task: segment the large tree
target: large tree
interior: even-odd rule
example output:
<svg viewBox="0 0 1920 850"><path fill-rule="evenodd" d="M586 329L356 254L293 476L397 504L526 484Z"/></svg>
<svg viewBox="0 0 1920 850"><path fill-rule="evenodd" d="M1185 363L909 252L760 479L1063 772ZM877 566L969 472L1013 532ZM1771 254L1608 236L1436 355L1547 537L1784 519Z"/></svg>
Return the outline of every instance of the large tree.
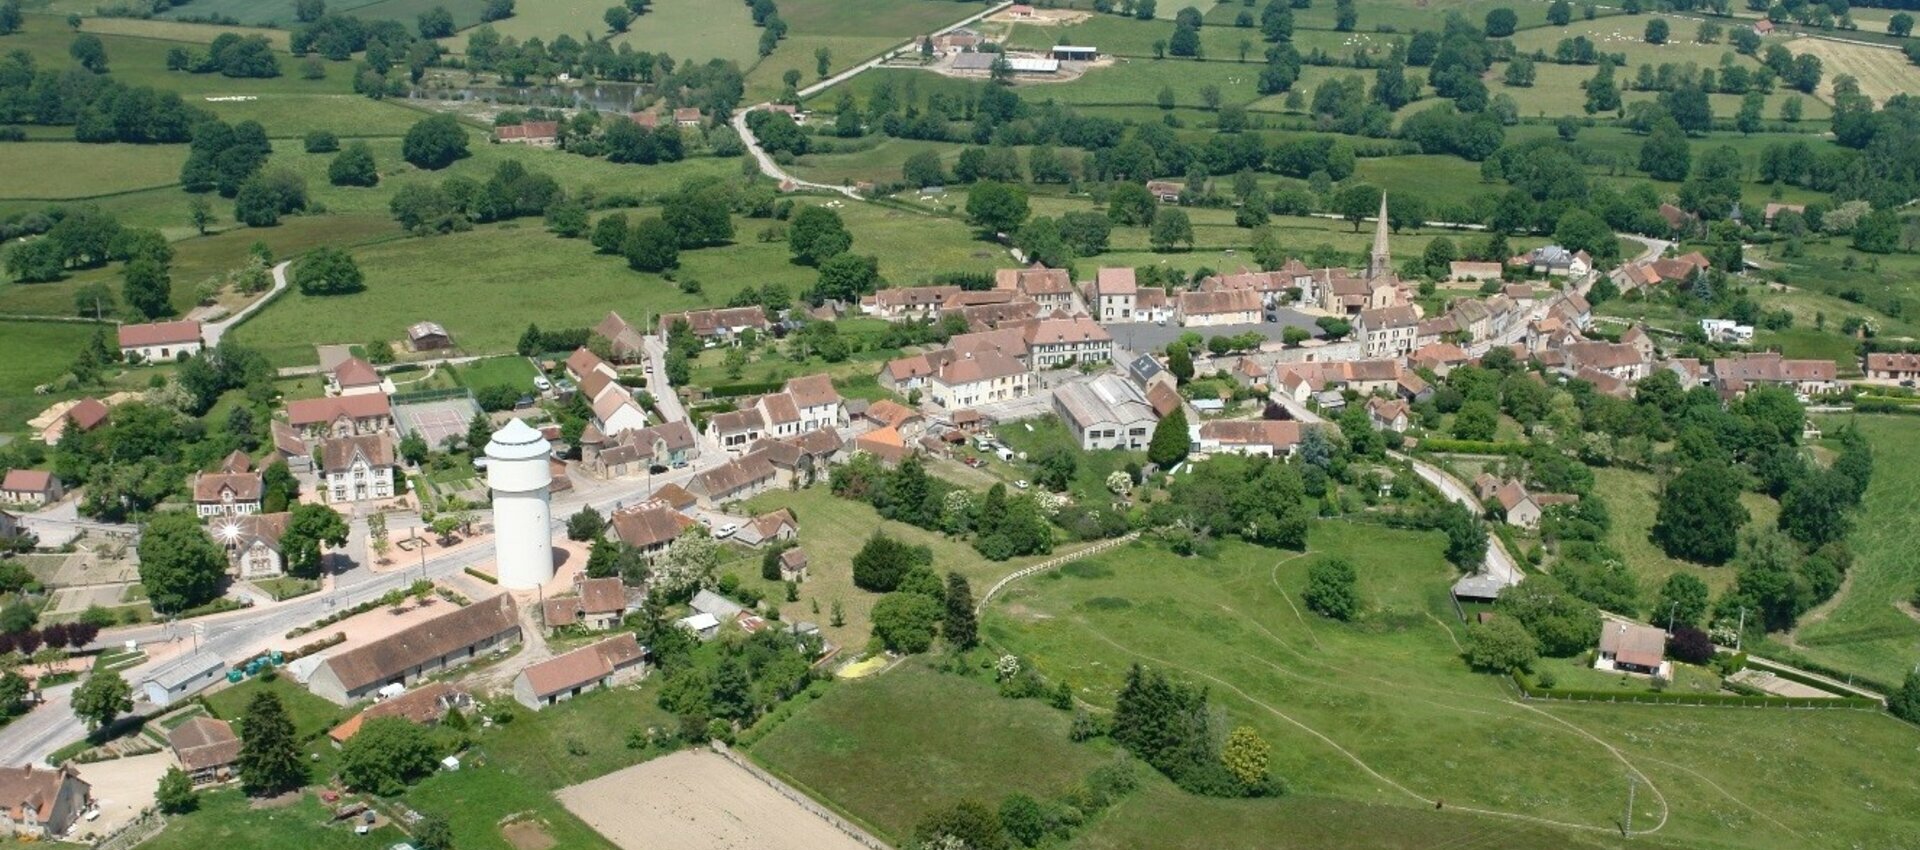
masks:
<svg viewBox="0 0 1920 850"><path fill-rule="evenodd" d="M357 141L349 145L332 159L328 171L331 185L367 187L375 186L379 181L379 173L370 147L364 141Z"/></svg>
<svg viewBox="0 0 1920 850"><path fill-rule="evenodd" d="M788 226L788 244L795 261L804 265L817 266L827 259L849 251L854 238L836 211L825 207L808 205L795 212Z"/></svg>
<svg viewBox="0 0 1920 850"><path fill-rule="evenodd" d="M252 796L271 796L300 787L306 782L307 772L301 756L293 725L279 696L268 690L255 694L246 707L239 729L242 742L236 761L243 790Z"/></svg>
<svg viewBox="0 0 1920 850"><path fill-rule="evenodd" d="M655 216L641 219L627 235L622 245L622 251L631 267L642 272L660 272L679 266L679 237L674 228L659 217Z"/></svg>
<svg viewBox="0 0 1920 850"><path fill-rule="evenodd" d="M974 611L974 601L967 579L954 571L947 574L945 601L946 610L942 625L942 635L950 646L959 650L970 649L978 643L977 620Z"/></svg>
<svg viewBox="0 0 1920 850"><path fill-rule="evenodd" d="M174 309L171 303L171 279L167 266L155 260L143 258L128 263L123 270L123 283L122 294L125 301L145 318L152 319L174 314ZM24 280L29 279L30 275L17 275Z"/></svg>
<svg viewBox="0 0 1920 850"><path fill-rule="evenodd" d="M321 247L299 261L294 271L294 282L302 294L315 296L349 294L365 290L364 275L350 254L341 248Z"/></svg>
<svg viewBox="0 0 1920 850"><path fill-rule="evenodd" d="M183 814L193 811L198 806L198 797L190 777L177 766L170 766L158 783L155 798L156 805L161 812L167 814Z"/></svg>
<svg viewBox="0 0 1920 850"><path fill-rule="evenodd" d="M417 122L408 130L403 142L403 157L416 167L432 170L443 168L469 155L467 133L454 116L446 113L438 113Z"/></svg>
<svg viewBox="0 0 1920 850"><path fill-rule="evenodd" d="M226 556L193 515L182 512L168 512L154 515L144 527L138 549L140 558L139 575L153 608L161 613L174 613L206 603L218 596L227 567Z"/></svg>
<svg viewBox="0 0 1920 850"><path fill-rule="evenodd" d="M1148 459L1163 469L1169 468L1185 459L1191 447L1191 438L1186 417L1183 409L1175 409L1157 423L1148 447Z"/></svg>
<svg viewBox="0 0 1920 850"><path fill-rule="evenodd" d="M1668 482L1661 496L1651 537L1668 556L1713 565L1724 563L1736 553L1740 528L1749 520L1749 513L1739 501L1740 483L1725 463L1708 460L1695 463Z"/></svg>
<svg viewBox="0 0 1920 850"><path fill-rule="evenodd" d="M132 709L131 687L116 671L103 669L94 671L71 695L71 704L74 714L82 719L90 730L97 730L109 725L117 718Z"/></svg>
<svg viewBox="0 0 1920 850"><path fill-rule="evenodd" d="M1360 611L1357 590L1357 575L1351 563L1341 558L1328 558L1317 562L1308 569L1308 583L1302 599L1311 610L1336 620L1350 620Z"/></svg>
<svg viewBox="0 0 1920 850"><path fill-rule="evenodd" d="M366 721L361 728L341 749L340 774L350 788L387 796L398 794L413 782L433 772L437 764L438 752L424 727L403 718L383 717Z"/></svg>
<svg viewBox="0 0 1920 850"><path fill-rule="evenodd" d="M1530 668L1538 656L1538 642L1530 632L1514 619L1498 617L1489 622L1470 624L1467 630L1465 656L1469 664L1478 669L1494 672L1507 673Z"/></svg>
<svg viewBox="0 0 1920 850"><path fill-rule="evenodd" d="M1668 578L1659 591L1652 618L1664 625L1670 622L1675 625L1696 625L1701 623L1708 610L1709 598L1709 588L1699 577L1686 573L1676 573Z"/></svg>
<svg viewBox="0 0 1920 850"><path fill-rule="evenodd" d="M966 212L969 223L989 233L1013 233L1027 219L1029 212L1027 194L1023 187L990 181L976 184L969 189Z"/></svg>
<svg viewBox="0 0 1920 850"><path fill-rule="evenodd" d="M282 537L282 550L287 572L296 577L312 579L320 577L323 563L322 546L339 547L346 545L349 528L338 512L324 505L307 503L294 506L287 528Z"/></svg>

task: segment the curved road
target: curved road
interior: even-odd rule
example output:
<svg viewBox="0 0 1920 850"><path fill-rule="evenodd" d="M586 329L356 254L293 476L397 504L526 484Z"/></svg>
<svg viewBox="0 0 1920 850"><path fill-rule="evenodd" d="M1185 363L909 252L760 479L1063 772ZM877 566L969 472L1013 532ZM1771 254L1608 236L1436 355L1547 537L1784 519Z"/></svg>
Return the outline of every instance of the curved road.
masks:
<svg viewBox="0 0 1920 850"><path fill-rule="evenodd" d="M1467 507L1477 515L1481 514L1481 505L1467 486L1449 473L1439 467L1397 452L1389 452L1391 456L1409 463L1419 477L1435 487L1450 500ZM1509 586L1517 584L1525 577L1499 536L1489 533L1487 554L1480 573L1490 576Z"/></svg>
<svg viewBox="0 0 1920 850"><path fill-rule="evenodd" d="M211 348L218 345L226 332L250 318L286 290L288 286L287 271L292 261L282 261L271 269L273 287L254 301L236 313L220 321L203 323L202 333L205 346Z"/></svg>

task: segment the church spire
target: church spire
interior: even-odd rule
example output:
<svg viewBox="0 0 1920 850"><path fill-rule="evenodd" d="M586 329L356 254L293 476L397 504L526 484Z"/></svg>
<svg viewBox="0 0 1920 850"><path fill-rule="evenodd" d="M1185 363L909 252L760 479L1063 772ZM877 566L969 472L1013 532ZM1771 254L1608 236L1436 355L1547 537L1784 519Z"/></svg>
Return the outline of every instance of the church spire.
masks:
<svg viewBox="0 0 1920 850"><path fill-rule="evenodd" d="M1387 198L1386 193L1382 192L1374 238L1367 269L1367 278L1371 280L1392 273L1392 268L1389 244L1389 232Z"/></svg>

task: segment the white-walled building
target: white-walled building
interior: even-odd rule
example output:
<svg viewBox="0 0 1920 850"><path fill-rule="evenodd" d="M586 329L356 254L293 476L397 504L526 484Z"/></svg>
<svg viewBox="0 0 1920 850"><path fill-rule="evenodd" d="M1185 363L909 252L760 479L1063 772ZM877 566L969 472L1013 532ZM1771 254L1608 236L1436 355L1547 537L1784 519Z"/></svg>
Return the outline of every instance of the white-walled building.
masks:
<svg viewBox="0 0 1920 850"><path fill-rule="evenodd" d="M389 498L394 495L395 447L391 437L384 433L370 435L330 438L322 442L322 491L329 502L337 503Z"/></svg>
<svg viewBox="0 0 1920 850"><path fill-rule="evenodd" d="M119 326L118 343L122 355L131 362L169 362L198 353L203 347L201 325L197 320L173 321Z"/></svg>

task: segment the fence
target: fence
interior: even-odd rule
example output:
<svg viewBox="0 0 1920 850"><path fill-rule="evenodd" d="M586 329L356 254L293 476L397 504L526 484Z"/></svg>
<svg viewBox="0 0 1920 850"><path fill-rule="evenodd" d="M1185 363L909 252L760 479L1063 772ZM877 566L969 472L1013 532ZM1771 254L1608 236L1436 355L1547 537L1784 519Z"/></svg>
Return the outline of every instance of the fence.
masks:
<svg viewBox="0 0 1920 850"><path fill-rule="evenodd" d="M894 850L891 846L873 835L827 809L812 798L748 759L737 754L723 742L715 740L709 743L713 751L768 785L780 794L842 832L860 844L873 850Z"/></svg>
<svg viewBox="0 0 1920 850"><path fill-rule="evenodd" d="M155 811L147 810L139 817L112 833L92 843L93 850L129 850L158 834L167 824L167 819Z"/></svg>
<svg viewBox="0 0 1920 850"><path fill-rule="evenodd" d="M984 611L986 606L994 596L1007 585L1032 574L1055 568L1069 562L1103 552L1138 539L1141 532L1135 531L1121 537L1109 539L1022 569L1002 578L989 588L976 604L976 616Z"/></svg>
<svg viewBox="0 0 1920 850"><path fill-rule="evenodd" d="M1670 693L1621 693L1606 691L1539 688L1527 680L1523 674L1516 672L1511 678L1526 699L1558 700L1581 702L1722 707L1821 709L1880 709L1880 701L1861 697L1797 697Z"/></svg>
<svg viewBox="0 0 1920 850"><path fill-rule="evenodd" d="M471 397L471 391L464 387L430 390L420 390L393 394L389 400L392 405L412 404Z"/></svg>

